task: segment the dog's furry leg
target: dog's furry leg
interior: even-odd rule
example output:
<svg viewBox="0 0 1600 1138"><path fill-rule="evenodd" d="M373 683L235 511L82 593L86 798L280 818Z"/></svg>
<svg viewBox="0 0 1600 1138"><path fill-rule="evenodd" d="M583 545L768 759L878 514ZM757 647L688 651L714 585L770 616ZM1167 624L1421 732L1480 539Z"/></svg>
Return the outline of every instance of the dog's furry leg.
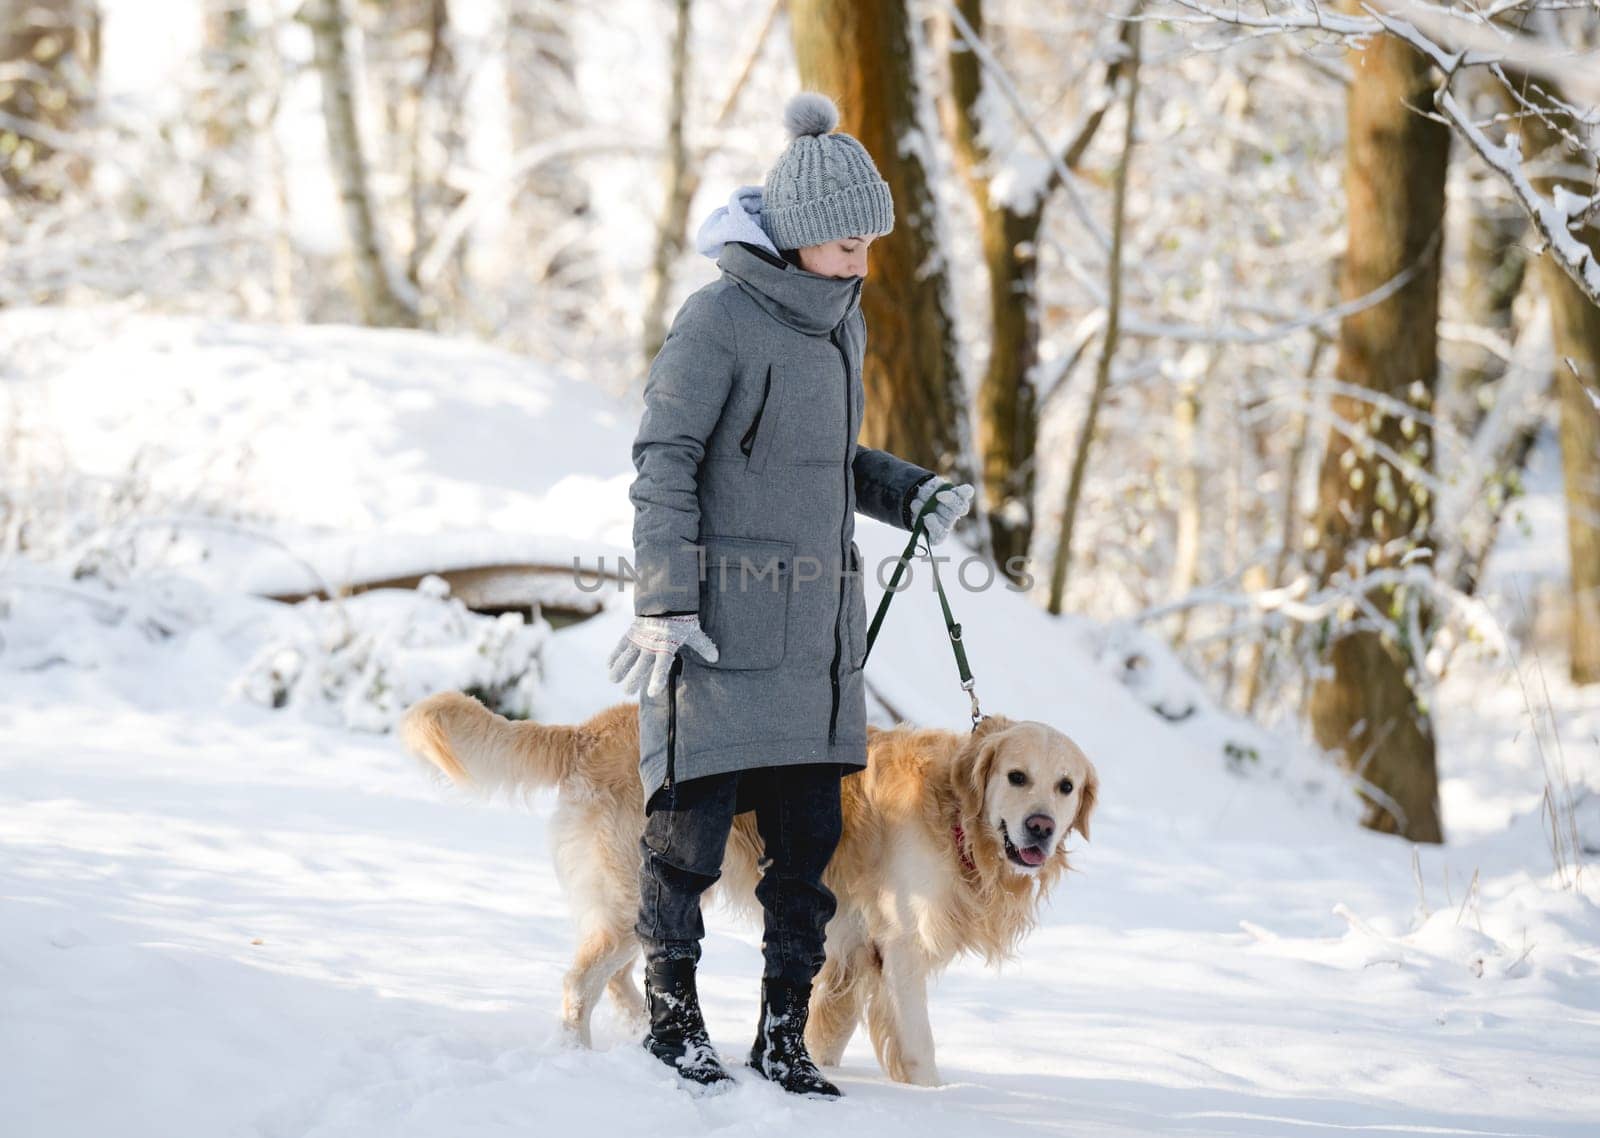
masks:
<svg viewBox="0 0 1600 1138"><path fill-rule="evenodd" d="M574 962L564 978L563 991L563 1026L585 1047L592 1047L591 1016L602 991L614 980L622 967L630 964L639 944L631 930L600 928L590 932L579 945Z"/></svg>
<svg viewBox="0 0 1600 1138"><path fill-rule="evenodd" d="M608 992L621 1013L630 1020L642 1025L649 1019L643 994L633 979L633 955L630 951L628 960L613 975L607 985Z"/></svg>
<svg viewBox="0 0 1600 1138"><path fill-rule="evenodd" d="M882 967L869 991L867 1013L868 1029L880 1064L892 1080L926 1086L938 1086L942 1081L935 1065L933 1037L927 1011L926 978L927 968L914 945L891 941L881 945Z"/></svg>
<svg viewBox="0 0 1600 1138"><path fill-rule="evenodd" d="M865 979L864 988L865 1016L870 1040L881 1068L892 1080L905 1082L904 1070L901 1064L897 1030L893 1021L893 1012L880 971Z"/></svg>
<svg viewBox="0 0 1600 1138"><path fill-rule="evenodd" d="M869 946L855 945L830 955L816 978L810 1004L806 1034L806 1048L820 1066L837 1067L861 1016L862 988L865 979L863 972L874 967Z"/></svg>

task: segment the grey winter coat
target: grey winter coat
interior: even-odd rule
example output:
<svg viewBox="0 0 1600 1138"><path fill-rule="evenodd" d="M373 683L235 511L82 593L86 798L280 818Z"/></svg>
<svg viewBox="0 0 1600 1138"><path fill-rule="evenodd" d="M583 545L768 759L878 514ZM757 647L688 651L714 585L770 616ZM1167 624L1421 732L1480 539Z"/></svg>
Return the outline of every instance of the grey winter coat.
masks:
<svg viewBox="0 0 1600 1138"><path fill-rule="evenodd" d="M720 653L715 663L686 646L675 659L665 694L640 694L641 777L647 799L664 784L736 769L834 761L846 771L866 767L864 668L868 620L853 510L909 531L912 492L935 472L856 443L865 405L861 375L866 329L859 305L862 278L832 278L810 273L753 244L730 240L716 261L723 275L687 297L649 371L641 424L632 448L636 615L695 612Z"/></svg>

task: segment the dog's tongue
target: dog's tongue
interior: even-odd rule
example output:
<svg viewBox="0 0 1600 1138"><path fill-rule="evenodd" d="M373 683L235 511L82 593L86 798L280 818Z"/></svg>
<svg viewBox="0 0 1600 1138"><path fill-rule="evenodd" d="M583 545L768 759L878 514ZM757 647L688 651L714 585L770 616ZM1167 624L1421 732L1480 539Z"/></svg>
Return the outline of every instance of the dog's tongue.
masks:
<svg viewBox="0 0 1600 1138"><path fill-rule="evenodd" d="M1018 855L1025 863L1031 866L1039 865L1046 859L1042 850L1034 846L1018 848Z"/></svg>

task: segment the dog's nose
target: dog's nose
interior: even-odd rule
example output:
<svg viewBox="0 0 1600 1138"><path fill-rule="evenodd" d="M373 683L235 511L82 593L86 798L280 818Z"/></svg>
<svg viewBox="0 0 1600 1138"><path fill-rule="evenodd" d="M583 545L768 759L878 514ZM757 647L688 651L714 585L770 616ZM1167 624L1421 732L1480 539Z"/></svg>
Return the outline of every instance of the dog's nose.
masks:
<svg viewBox="0 0 1600 1138"><path fill-rule="evenodd" d="M1041 813L1031 815L1025 819L1024 826L1029 836L1036 841L1044 841L1051 837L1054 831L1054 819L1047 815Z"/></svg>

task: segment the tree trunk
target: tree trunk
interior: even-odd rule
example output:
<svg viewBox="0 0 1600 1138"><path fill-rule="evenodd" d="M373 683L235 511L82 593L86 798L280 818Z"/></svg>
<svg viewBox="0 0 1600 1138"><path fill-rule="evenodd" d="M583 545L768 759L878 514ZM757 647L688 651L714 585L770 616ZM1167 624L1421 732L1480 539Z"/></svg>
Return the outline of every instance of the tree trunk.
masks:
<svg viewBox="0 0 1600 1138"><path fill-rule="evenodd" d="M261 145L265 148L264 165L268 174L266 184L260 188L256 199L272 228L270 272L276 319L283 323L299 322L303 317L294 281L298 260L291 234L288 163L278 125L288 84L289 66L281 50L276 24L270 24L260 46L260 59L263 67L262 88L270 94L261 116Z"/></svg>
<svg viewBox="0 0 1600 1138"><path fill-rule="evenodd" d="M1287 582L1291 565L1297 561L1297 551L1302 548L1300 523L1299 492L1302 466L1310 439L1310 416L1302 409L1292 414L1289 426L1290 446L1282 477L1278 531L1278 546L1273 565L1264 587L1277 589ZM1264 683L1264 674L1269 666L1269 648L1276 656L1281 641L1292 651L1301 638L1301 625L1282 621L1283 627L1274 628L1281 622L1270 620L1266 629L1250 646L1244 668L1240 706L1246 716L1254 716ZM1311 401L1310 383L1315 378L1320 361L1330 341L1322 329L1315 329L1305 375L1305 383L1297 394L1307 406Z"/></svg>
<svg viewBox="0 0 1600 1138"><path fill-rule="evenodd" d="M983 248L991 283L990 298L991 350L977 398L977 437L994 563L1016 582L1023 579L1036 522L1034 501L1037 478L1035 451L1039 426L1039 395L1035 382L1041 327L1037 297L1037 242L1043 214L992 207L981 214Z"/></svg>
<svg viewBox="0 0 1600 1138"><path fill-rule="evenodd" d="M1127 185L1134 143L1141 49L1139 22L1130 21L1126 30L1127 56L1127 94L1121 155L1114 173L1111 250L1108 266L1108 290L1107 321L1094 383L1079 434L1063 504L1061 527L1053 562L1047 611L1056 615L1062 611L1076 518L1099 413L1109 387L1113 361L1119 344L1122 301L1123 255L1126 221Z"/></svg>
<svg viewBox="0 0 1600 1138"><path fill-rule="evenodd" d="M423 317L431 317L436 310L450 309L465 289L468 242L451 242L449 258L432 267L426 282L421 279L423 265L447 219L464 198L462 190L449 184L448 173L461 163L467 142L462 120L467 94L457 64L449 0L364 0L362 26L370 31L359 63L382 108L384 146L367 151L368 163L404 181L406 195L409 247L405 249L404 269L409 289L418 293Z"/></svg>
<svg viewBox="0 0 1600 1138"><path fill-rule="evenodd" d="M580 126L584 118L569 27L575 16L574 0L545 0L533 5L524 0L505 0L506 48L506 88L512 148L518 153L552 136ZM582 216L589 212L587 185L570 163L556 159L538 164L521 182L517 198L518 209L524 211L534 202L546 203L562 218ZM564 263L558 255L545 264L549 276L559 275Z"/></svg>
<svg viewBox="0 0 1600 1138"><path fill-rule="evenodd" d="M1035 454L1038 430L1039 398L1035 383L1041 325L1038 306L1036 244L1043 217L1041 197L1022 209L992 199L994 157L981 138L979 108L986 87L983 63L962 37L952 34L949 55L953 143L957 162L979 211L983 251L989 279L990 354L977 399L977 447L994 563L1014 581L1024 577L1026 558L1036 523L1034 497L1037 478ZM983 0L959 0L958 7L975 37L985 35Z"/></svg>
<svg viewBox="0 0 1600 1138"><path fill-rule="evenodd" d="M464 192L448 183L449 170L462 161L467 145L462 113L468 93L459 79L448 0L427 0L424 15L426 55L409 125L409 152L412 248L407 264L407 277L416 285L423 256L452 212L462 203ZM458 244L453 262L454 274L451 290L458 298L465 287L467 242Z"/></svg>
<svg viewBox="0 0 1600 1138"><path fill-rule="evenodd" d="M893 194L895 231L873 243L871 279L861 301L869 330L863 379L868 393L862 443L893 453L959 483L976 480L967 446L966 403L956 350L950 287L926 165L933 157L933 144L905 0L866 4L850 0L792 0L789 12L802 86L831 94L840 106L841 129L857 138L869 152Z"/></svg>
<svg viewBox="0 0 1600 1138"><path fill-rule="evenodd" d="M1574 684L1600 683L1600 311L1548 253L1540 258L1540 279L1550 303L1555 354L1560 439L1565 489L1570 576L1570 673ZM1540 155L1529 167L1535 188L1547 196L1559 185L1582 197L1595 192L1590 181L1534 172L1555 163L1578 164L1559 135L1536 115L1523 117L1531 154ZM1537 86L1525 83L1525 97L1544 105L1545 113L1561 128L1582 138L1580 126ZM1579 238L1600 258L1600 225L1591 223L1576 232Z"/></svg>
<svg viewBox="0 0 1600 1138"><path fill-rule="evenodd" d="M1176 503L1173 563L1169 591L1174 598L1182 598L1196 586L1199 578L1202 503L1204 498L1197 433L1201 413L1200 384L1199 379L1186 379L1179 383L1173 410L1173 461ZM1183 644L1187 637L1190 610L1186 607L1178 610L1172 641L1175 646Z"/></svg>
<svg viewBox="0 0 1600 1138"><path fill-rule="evenodd" d="M952 135L957 162L979 211L990 292L991 351L977 400L977 439L994 563L1013 580L1022 580L1027 556L1037 523L1034 500L1037 481L1036 447L1041 399L1035 376L1042 328L1037 298L1037 242L1044 218L1044 208L1061 183L1053 172L1036 197L1024 203L997 202L991 193L995 158L980 138L979 105L985 94L985 70L979 57L962 36L952 33L949 55ZM1059 158L1074 173L1103 119L1108 99L1091 114ZM983 0L958 0L957 8L975 37L984 36ZM1120 58L1106 69L1104 84L1113 85L1122 65Z"/></svg>
<svg viewBox="0 0 1600 1138"><path fill-rule="evenodd" d="M666 185L667 198L659 227L652 267L651 293L644 319L644 359L648 361L659 352L666 333L664 314L672 292L673 269L684 251L687 221L691 195L690 164L684 129L687 114L689 69L688 42L691 29L692 0L676 0L676 17L671 49L671 91L668 104Z"/></svg>
<svg viewBox="0 0 1600 1138"><path fill-rule="evenodd" d="M1600 683L1600 404L1600 310L1573 284L1569 276L1547 256L1541 260L1541 276L1550 297L1558 365L1557 384L1560 413L1560 438L1565 486L1571 598L1570 627L1570 675L1575 684ZM1586 242L1600 256L1600 232L1591 227Z"/></svg>
<svg viewBox="0 0 1600 1138"><path fill-rule="evenodd" d="M1347 581L1354 598L1325 623L1319 638L1329 670L1312 684L1308 709L1316 740L1363 780L1364 826L1419 841L1442 842L1431 712L1418 697L1417 665L1426 651L1426 606L1413 588L1364 586L1364 573L1402 565L1410 554L1427 550L1433 509L1427 488L1405 471L1432 469L1432 433L1416 419L1373 400L1338 394L1330 402L1334 421L1320 471L1316 525L1322 582ZM1371 37L1352 55L1353 75L1347 102L1346 190L1350 232L1339 285L1345 301L1366 294L1416 264L1416 276L1384 301L1345 318L1339 328L1337 376L1346 383L1430 412L1436 387L1438 290L1449 129L1411 108L1431 106L1431 75L1423 56L1387 34ZM1362 596L1376 616L1353 622ZM1412 561L1412 568L1431 572L1430 559ZM1386 448L1405 468L1374 450L1374 444Z"/></svg>
<svg viewBox="0 0 1600 1138"><path fill-rule="evenodd" d="M357 298L365 322L377 326L416 327L419 321L415 299L394 273L369 185L369 166L359 128L356 106L357 83L345 43L347 21L341 0L307 0L299 18L309 26L313 42L313 58L322 88L323 114L330 159L340 195L345 229L350 243Z"/></svg>
<svg viewBox="0 0 1600 1138"><path fill-rule="evenodd" d="M213 222L239 219L248 212L254 171L250 153L251 131L249 108L252 91L250 53L253 49L253 35L247 7L238 0L204 0L202 15L202 57L207 81L200 100L207 149L206 166L202 174L201 196Z"/></svg>
<svg viewBox="0 0 1600 1138"><path fill-rule="evenodd" d="M91 168L85 151L74 147L70 134L93 103L100 51L100 20L97 5L90 0L0 0L0 182L17 198L49 203L59 200L66 184L84 184Z"/></svg>
<svg viewBox="0 0 1600 1138"><path fill-rule="evenodd" d="M1453 558L1440 557L1441 574L1467 596L1476 593L1482 572L1496 542L1505 513L1543 427L1543 416L1529 417L1502 441L1499 437L1511 412L1510 399L1538 399L1537 393L1508 389L1507 362L1500 354L1477 345L1463 345L1473 354L1456 379L1470 435L1483 435L1483 444L1474 439L1473 452L1485 455L1486 464L1477 492L1464 502L1451 527L1456 536ZM1517 337L1512 322L1514 300L1526 275L1527 254L1519 240L1528 230L1524 213L1489 212L1480 204L1469 229L1468 282L1465 289L1463 323L1499 332L1508 345Z"/></svg>
<svg viewBox="0 0 1600 1138"><path fill-rule="evenodd" d="M516 243L520 256L505 268L506 281L495 293L500 322L525 323L523 315L531 306L546 314L543 327L571 330L573 348L594 330L594 322L607 306L597 303L604 271L597 267L594 245L605 237L595 231L588 185L576 157L550 157L521 173L512 201L513 218L508 240ZM585 125L585 110L576 72L576 52L571 30L579 6L576 0L504 0L506 90L512 150L517 155ZM550 344L540 344L541 353L560 355Z"/></svg>
<svg viewBox="0 0 1600 1138"><path fill-rule="evenodd" d="M1503 204L1493 200L1491 194L1475 195L1468 224L1467 269L1461 301L1463 323L1493 332L1510 341L1513 329L1513 305L1526 277L1527 253L1521 243L1530 228L1526 215L1515 203ZM1468 434L1475 433L1493 394L1487 390L1503 376L1507 363L1500 354L1480 345L1465 345L1470 357L1459 373L1460 396L1470 408ZM1493 105L1497 111L1509 111L1508 100L1498 99ZM1504 91L1499 81L1491 80L1484 86ZM1496 93L1492 90L1483 92L1486 100Z"/></svg>
<svg viewBox="0 0 1600 1138"><path fill-rule="evenodd" d="M582 98L568 25L576 13L573 0L542 0L534 6L524 0L506 0L506 99L510 112L510 142L513 150L523 150L582 123ZM563 217L589 213L589 187L568 162L540 162L518 188L518 207L535 202L552 203ZM558 267L553 260L547 267L553 272Z"/></svg>
<svg viewBox="0 0 1600 1138"><path fill-rule="evenodd" d="M1484 454L1486 465L1478 493L1465 495L1456 517L1443 519L1456 539L1440 555L1440 574L1465 593L1474 593L1484 563L1493 546L1504 512L1510 481L1522 470L1543 424L1535 419L1500 442L1507 397L1507 358L1484 344L1464 343L1456 346L1466 359L1458 369L1444 371L1449 386L1438 401L1440 413L1463 422L1465 435L1474 438L1473 454ZM1467 225L1466 274L1459 302L1461 323L1496 334L1507 345L1515 342L1514 304L1527 276L1528 253L1522 242L1530 228L1526 213L1516 203L1503 204L1496 193L1484 191L1500 187L1499 176L1486 172L1483 185L1471 195ZM1516 106L1504 84L1484 70L1465 72L1457 81L1478 116L1486 120L1495 115L1515 116Z"/></svg>

